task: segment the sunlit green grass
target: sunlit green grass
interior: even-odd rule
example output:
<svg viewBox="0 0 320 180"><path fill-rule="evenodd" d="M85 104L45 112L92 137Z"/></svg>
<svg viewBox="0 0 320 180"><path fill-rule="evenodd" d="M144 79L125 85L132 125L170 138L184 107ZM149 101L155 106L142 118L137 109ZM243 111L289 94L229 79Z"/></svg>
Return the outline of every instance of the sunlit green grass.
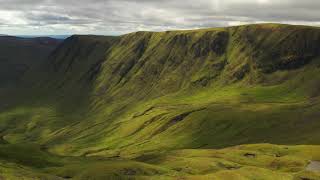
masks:
<svg viewBox="0 0 320 180"><path fill-rule="evenodd" d="M265 144L242 145L219 150L211 149L190 149L169 151L161 153L157 152L142 155L134 159L122 159L118 157L111 158L95 157L70 157L56 156L39 149L40 147L35 144L27 144L25 145L11 145L1 146L1 150L0 156L2 160L0 168L2 177L12 179L18 179L23 176L26 179L41 179L45 178L50 179L68 178L77 179L93 179L97 180L112 179L176 179L180 178L191 179L242 179L246 180L255 179L263 179L267 180L276 179L296 179L307 178L316 179L320 178L319 172L312 172L305 169L311 161L320 161L319 146L284 146Z"/></svg>

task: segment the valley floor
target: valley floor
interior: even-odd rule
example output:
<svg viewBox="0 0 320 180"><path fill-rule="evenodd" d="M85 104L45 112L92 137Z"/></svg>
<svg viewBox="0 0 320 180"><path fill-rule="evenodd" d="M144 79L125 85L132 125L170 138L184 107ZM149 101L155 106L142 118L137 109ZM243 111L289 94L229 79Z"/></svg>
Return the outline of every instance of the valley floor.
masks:
<svg viewBox="0 0 320 180"><path fill-rule="evenodd" d="M39 146L32 144L15 145L3 144L0 149L1 164L0 165L0 179L18 180L23 179L27 180L42 179L54 180L59 179L90 179L94 180L117 179L222 179L239 180L244 179L275 180L273 179L290 180L315 180L320 179L320 146L291 146L264 144L242 145L218 150L210 149L192 149L178 150L152 154L146 154L133 159L122 159L119 157L108 158L102 157L67 157L57 156L49 153Z"/></svg>

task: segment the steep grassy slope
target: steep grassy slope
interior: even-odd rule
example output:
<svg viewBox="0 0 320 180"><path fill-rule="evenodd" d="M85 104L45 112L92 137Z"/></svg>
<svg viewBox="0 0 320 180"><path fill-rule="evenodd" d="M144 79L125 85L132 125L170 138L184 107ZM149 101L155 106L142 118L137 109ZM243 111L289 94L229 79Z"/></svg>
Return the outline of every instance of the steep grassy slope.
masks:
<svg viewBox="0 0 320 180"><path fill-rule="evenodd" d="M123 159L119 172L111 172L117 175L130 175L133 167L137 166L142 169L134 170L136 176L158 175L154 177L201 175L205 178L220 177L252 179L255 175L248 172L253 172L265 179L284 177L291 179L303 172L309 160L320 160L315 157L286 157L279 160L264 155L260 159L255 156L253 163L241 154L237 158L237 148L231 150L227 149L221 150L231 157L211 157L210 153L219 154L214 150L192 150L196 153L205 153L204 157L193 156L191 152L171 155L172 150L224 148L243 144L266 143L292 145L302 144L315 145L320 144L320 96L320 76L320 29L312 27L269 24L186 31L156 32L138 32L116 37L84 36L72 36L51 54L48 62L37 71L30 71L23 83L33 86L19 89L3 95L6 105L0 113L0 130L3 144L16 144L31 143L41 145L43 151L61 155L84 156L89 159L97 156L105 158ZM61 163L62 169L56 169L59 173L50 169L49 173L61 176L82 177L74 171L89 168L86 177L99 173L91 171L101 166L100 172L106 172L110 165L106 162L84 166L82 159L69 166L67 162ZM314 150L317 146L292 147L303 154ZM185 162L194 164L189 171L181 166ZM212 161L217 164L211 170L203 166ZM256 155L264 145L256 145L252 151ZM269 145L270 152L262 152L268 154L281 147ZM177 156L177 162L170 161L171 156ZM143 161L138 165L131 160ZM5 160L21 164L13 159ZM47 173L42 170L35 169L39 173ZM66 157L59 157L57 162ZM274 172L275 168L280 171Z"/></svg>

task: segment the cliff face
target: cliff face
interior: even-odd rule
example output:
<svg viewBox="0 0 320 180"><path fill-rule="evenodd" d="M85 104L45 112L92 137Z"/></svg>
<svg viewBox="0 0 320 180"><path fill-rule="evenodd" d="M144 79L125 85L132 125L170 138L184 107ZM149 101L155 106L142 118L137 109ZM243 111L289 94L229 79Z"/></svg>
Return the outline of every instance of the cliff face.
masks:
<svg viewBox="0 0 320 180"><path fill-rule="evenodd" d="M95 93L113 96L140 95L144 96L148 94L157 96L178 91L182 89L207 87L212 84L219 85L226 85L242 81L248 84L273 83L265 80L271 73L298 69L316 60L319 56L320 29L311 27L293 26L267 24L263 25L256 25L191 31L155 32L139 32L117 37L88 37L75 36L68 39L51 57L55 71L66 76L79 76L73 79L78 80L83 78L95 83Z"/></svg>
<svg viewBox="0 0 320 180"><path fill-rule="evenodd" d="M2 118L2 134L6 142L20 142L31 141L47 145L51 151L63 154L89 155L94 154L111 155L120 154L126 156L146 151L162 150L179 148L220 147L246 143L267 142L289 144L293 143L318 144L320 140L311 138L320 134L316 130L320 125L318 121L320 78L318 77L320 62L320 29L312 27L266 24L258 25L187 31L155 32L138 32L116 37L84 36L73 36L69 38L54 51L47 62L42 73L33 72L32 81L37 81L37 86L27 92L22 105L12 106ZM20 126L10 129L10 120ZM304 136L296 136L297 128ZM303 123L307 121L302 117L308 117L308 123Z"/></svg>

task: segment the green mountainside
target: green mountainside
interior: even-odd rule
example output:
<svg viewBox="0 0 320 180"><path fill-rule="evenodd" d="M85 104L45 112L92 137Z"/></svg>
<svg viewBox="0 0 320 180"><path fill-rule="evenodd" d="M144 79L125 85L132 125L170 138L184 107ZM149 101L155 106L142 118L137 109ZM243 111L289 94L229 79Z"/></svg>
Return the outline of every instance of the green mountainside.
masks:
<svg viewBox="0 0 320 180"><path fill-rule="evenodd" d="M153 32L138 32L116 37L75 35L67 39L52 52L47 60L24 74L22 80L14 87L7 88L0 95L2 102L0 109L0 159L2 163L0 177L11 179L27 178L69 179L212 179L320 179L319 172L307 170L309 165L320 160L320 102L320 29L315 27L268 24L183 31Z"/></svg>

